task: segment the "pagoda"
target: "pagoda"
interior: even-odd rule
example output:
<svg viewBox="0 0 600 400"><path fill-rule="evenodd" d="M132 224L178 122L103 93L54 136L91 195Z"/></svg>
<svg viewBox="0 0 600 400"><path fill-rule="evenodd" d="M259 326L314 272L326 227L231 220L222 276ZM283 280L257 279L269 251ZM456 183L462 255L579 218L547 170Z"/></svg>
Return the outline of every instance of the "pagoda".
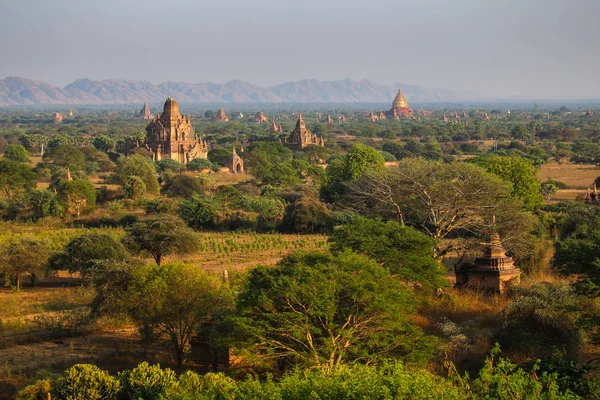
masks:
<svg viewBox="0 0 600 400"><path fill-rule="evenodd" d="M286 144L290 149L295 150L301 150L310 145L324 146L324 141L322 137L318 137L308 130L303 119L302 113L298 113L298 118L295 129L291 132Z"/></svg>
<svg viewBox="0 0 600 400"><path fill-rule="evenodd" d="M224 122L225 122L229 121L229 119L224 110L225 109L218 109L217 113L214 119L215 121Z"/></svg>
<svg viewBox="0 0 600 400"><path fill-rule="evenodd" d="M262 112L257 112L255 116L255 121L259 123L266 122L268 122L268 117Z"/></svg>
<svg viewBox="0 0 600 400"><path fill-rule="evenodd" d="M521 270L514 265L514 259L506 254L506 250L503 248L499 234L494 231L490 236L490 242L486 244L482 255L476 258L472 263L468 263L457 265L455 269L456 277L456 286L478 289L494 293L504 293L510 285L519 285Z"/></svg>
<svg viewBox="0 0 600 400"><path fill-rule="evenodd" d="M394 118L407 117L413 117L413 110L409 106L407 101L402 91L402 89L398 89L398 92L392 104L392 108L388 111L387 115Z"/></svg>
<svg viewBox="0 0 600 400"><path fill-rule="evenodd" d="M144 104L141 110L139 111L138 116L145 120L152 120L154 117L150 110L147 102L144 102Z"/></svg>
<svg viewBox="0 0 600 400"><path fill-rule="evenodd" d="M158 161L168 158L179 162L185 164L196 158L201 158L206 159L208 152L208 144L196 136L189 118L180 114L177 102L173 99L169 97L164 104L163 113L153 118L146 128L147 138L144 145L152 152L153 160Z"/></svg>

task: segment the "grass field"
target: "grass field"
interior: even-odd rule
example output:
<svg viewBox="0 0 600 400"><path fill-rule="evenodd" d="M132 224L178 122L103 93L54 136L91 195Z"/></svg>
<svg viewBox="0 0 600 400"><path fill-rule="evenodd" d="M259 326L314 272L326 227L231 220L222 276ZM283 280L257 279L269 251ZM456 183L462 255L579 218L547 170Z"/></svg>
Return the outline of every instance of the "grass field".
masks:
<svg viewBox="0 0 600 400"><path fill-rule="evenodd" d="M542 182L547 180L550 178L568 185L571 189L582 189L584 190L592 185L593 181L600 175L600 168L594 165L586 164L560 163L551 162L541 166L540 172L540 178Z"/></svg>

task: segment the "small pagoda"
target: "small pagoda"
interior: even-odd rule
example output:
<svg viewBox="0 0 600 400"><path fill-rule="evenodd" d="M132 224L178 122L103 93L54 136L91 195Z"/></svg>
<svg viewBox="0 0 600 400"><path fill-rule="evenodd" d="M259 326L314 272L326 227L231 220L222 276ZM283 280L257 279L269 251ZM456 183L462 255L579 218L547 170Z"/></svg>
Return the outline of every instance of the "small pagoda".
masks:
<svg viewBox="0 0 600 400"><path fill-rule="evenodd" d="M229 119L224 110L225 109L218 109L216 116L214 118L215 121L221 122L225 122L229 121Z"/></svg>
<svg viewBox="0 0 600 400"><path fill-rule="evenodd" d="M474 262L460 264L455 267L456 279L456 287L464 287L478 289L494 293L504 293L510 286L519 285L521 270L514 265L514 259L506 254L506 250L502 247L500 236L495 230L490 237L490 242L486 244L482 256L475 258Z"/></svg>

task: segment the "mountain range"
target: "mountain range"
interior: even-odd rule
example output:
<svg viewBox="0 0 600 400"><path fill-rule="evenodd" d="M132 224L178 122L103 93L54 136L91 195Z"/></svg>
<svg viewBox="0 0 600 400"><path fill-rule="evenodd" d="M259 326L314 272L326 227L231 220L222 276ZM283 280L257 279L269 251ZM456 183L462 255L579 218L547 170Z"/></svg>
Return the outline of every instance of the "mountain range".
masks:
<svg viewBox="0 0 600 400"><path fill-rule="evenodd" d="M63 88L55 87L47 83L18 77L8 77L0 81L0 106L59 104L132 104L144 102L161 102L170 96L182 103L204 103L293 102L391 102L400 87L409 102L446 102L482 99L481 95L467 92L423 87L405 84L383 85L374 83L368 80L353 80L321 81L310 79L286 83L266 88L239 80L233 80L223 84L203 83L166 82L156 85L145 81L123 80L110 80L94 81L87 79L79 79L67 85Z"/></svg>

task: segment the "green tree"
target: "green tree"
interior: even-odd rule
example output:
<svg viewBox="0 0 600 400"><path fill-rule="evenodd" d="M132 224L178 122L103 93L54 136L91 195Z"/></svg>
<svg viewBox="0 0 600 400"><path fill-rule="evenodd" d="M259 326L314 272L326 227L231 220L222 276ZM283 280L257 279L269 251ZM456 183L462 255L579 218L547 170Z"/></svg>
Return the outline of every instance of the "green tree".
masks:
<svg viewBox="0 0 600 400"><path fill-rule="evenodd" d="M357 211L364 215L394 220L421 230L436 241L436 256L441 257L452 249L454 245L441 241L449 235L460 232L476 233L484 237L489 235L494 215L498 222L496 228L502 236L507 247L516 252L523 251L526 243L524 239L532 231L534 219L532 215L524 210L520 200L511 198L509 184L478 166L467 163L443 163L411 158L402 159L396 166L365 173L363 177L348 186L349 192L345 198L344 205Z"/></svg>
<svg viewBox="0 0 600 400"><path fill-rule="evenodd" d="M184 264L168 264L163 266L159 265L150 265L146 268L136 271L128 289L129 316L140 326L147 324L155 327L172 344L178 366L182 367L184 351L192 336L196 334L201 324L207 322L219 304L219 286L214 277L192 265Z"/></svg>
<svg viewBox="0 0 600 400"><path fill-rule="evenodd" d="M586 293L596 295L600 294L600 216L597 205L575 204L568 209L560 227L560 236L556 246L556 252L554 260L554 267L564 274L577 276L579 280L578 285L579 289Z"/></svg>
<svg viewBox="0 0 600 400"><path fill-rule="evenodd" d="M147 192L154 194L158 193L159 187L155 169L152 163L142 156L143 155L135 154L125 158L120 159L113 177L116 182L122 185L126 182L127 178L133 176L137 176L145 183Z"/></svg>
<svg viewBox="0 0 600 400"><path fill-rule="evenodd" d="M29 273L32 278L32 283L35 283L35 277L41 273L49 257L50 251L47 243L36 239L25 238L21 238L5 245L0 249L0 269L4 274L6 278L10 280L17 290L20 290L22 285L22 277L24 273Z"/></svg>
<svg viewBox="0 0 600 400"><path fill-rule="evenodd" d="M164 178L164 184L160 191L164 195L171 197L179 197L188 198L196 194L203 194L205 187L205 180L196 177L185 175L173 175L167 174Z"/></svg>
<svg viewBox="0 0 600 400"><path fill-rule="evenodd" d="M430 288L435 288L448 286L445 268L434 259L434 242L426 235L413 228L402 226L395 222L382 222L361 217L334 230L330 238L331 249L335 254L348 249L367 256L375 260L382 265L392 274L407 282L418 282Z"/></svg>
<svg viewBox="0 0 600 400"><path fill-rule="evenodd" d="M158 265L160 265L163 257L171 253L184 254L194 251L198 245L194 231L187 227L184 221L175 216L167 214L162 214L155 217L140 221L126 228L127 234L123 240L124 245L131 251L138 254L142 252L146 252L150 254Z"/></svg>
<svg viewBox="0 0 600 400"><path fill-rule="evenodd" d="M72 181L64 181L60 182L57 189L57 193L67 212L72 214L79 218L81 214L95 209L96 205L96 191L94 185L89 181L81 179L77 179Z"/></svg>
<svg viewBox="0 0 600 400"><path fill-rule="evenodd" d="M64 208L57 194L49 190L32 190L25 195L24 204L31 208L34 218L42 218L51 216L54 217L60 217L64 216Z"/></svg>
<svg viewBox="0 0 600 400"><path fill-rule="evenodd" d="M541 184L538 176L540 171L529 161L519 156L508 156L504 157L496 156L487 156L485 157L477 157L468 161L477 165L498 176L511 184L512 188L511 195L516 198L520 198L524 203L527 209L532 210L537 210L543 206L544 200L541 190Z"/></svg>
<svg viewBox="0 0 600 400"><path fill-rule="evenodd" d="M5 159L17 162L29 162L29 154L27 150L21 145L13 144L9 144L4 151L4 157Z"/></svg>
<svg viewBox="0 0 600 400"><path fill-rule="evenodd" d="M156 163L160 172L165 172L169 171L174 172L181 172L184 168L182 164L175 160L168 158L161 160Z"/></svg>
<svg viewBox="0 0 600 400"><path fill-rule="evenodd" d="M427 360L429 350L422 332L410 322L410 316L414 311L414 300L410 289L391 278L386 270L370 259L346 251L335 256L317 253L305 254L297 253L283 259L276 268L258 267L251 270L238 296L236 323L258 354L279 359L285 358L293 362L322 367L333 368L354 360L371 361L389 356Z"/></svg>
<svg viewBox="0 0 600 400"><path fill-rule="evenodd" d="M115 150L116 142L113 138L105 135L97 135L99 136L95 136L92 143L95 148L102 151L107 152Z"/></svg>
<svg viewBox="0 0 600 400"><path fill-rule="evenodd" d="M179 203L179 208L177 212L181 219L187 223L191 227L195 229L200 229L204 227L208 227L213 225L216 212L219 210L219 202L213 198L198 194L193 194L190 199L184 200Z"/></svg>
<svg viewBox="0 0 600 400"><path fill-rule="evenodd" d="M324 200L328 202L332 202L339 201L347 191L346 185L356 181L367 171L377 171L384 168L385 162L381 154L375 149L371 147L359 144L354 144L347 155L341 159L332 160L326 169L326 174L324 183L321 188L321 195Z"/></svg>
<svg viewBox="0 0 600 400"><path fill-rule="evenodd" d="M54 165L65 168L69 168L72 172L76 171L83 170L85 166L85 155L80 149L72 145L66 144L60 144L52 149L44 155L44 160L51 160Z"/></svg>
<svg viewBox="0 0 600 400"><path fill-rule="evenodd" d="M126 178L123 184L123 191L126 198L131 199L138 199L142 198L146 191L146 186L143 180L138 176L134 175Z"/></svg>
<svg viewBox="0 0 600 400"><path fill-rule="evenodd" d="M0 190L8 199L12 200L25 192L35 189L37 177L37 174L30 168L26 164L4 159L0 159Z"/></svg>
<svg viewBox="0 0 600 400"><path fill-rule="evenodd" d="M79 272L83 276L87 276L91 274L101 266L102 262L109 261L124 261L127 257L127 252L122 244L110 235L99 233L87 233L71 239L62 252L58 253L52 257L49 263L50 268L56 270L67 270L72 273Z"/></svg>

